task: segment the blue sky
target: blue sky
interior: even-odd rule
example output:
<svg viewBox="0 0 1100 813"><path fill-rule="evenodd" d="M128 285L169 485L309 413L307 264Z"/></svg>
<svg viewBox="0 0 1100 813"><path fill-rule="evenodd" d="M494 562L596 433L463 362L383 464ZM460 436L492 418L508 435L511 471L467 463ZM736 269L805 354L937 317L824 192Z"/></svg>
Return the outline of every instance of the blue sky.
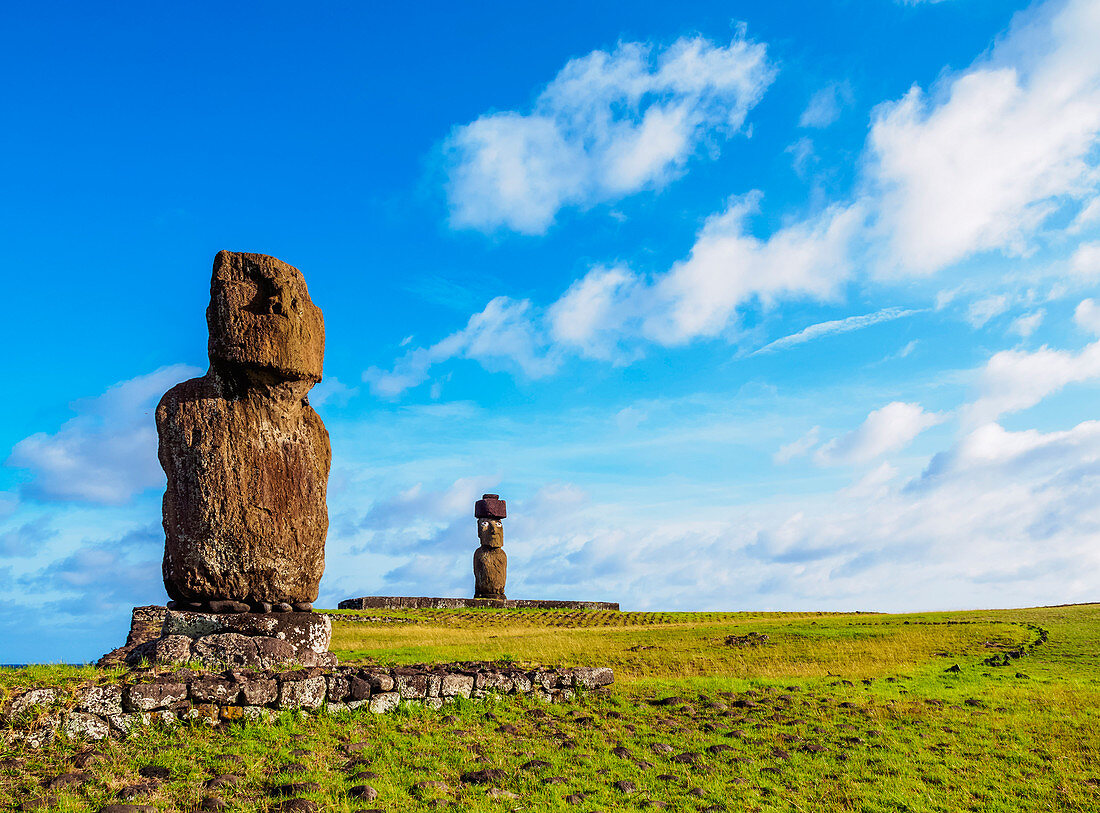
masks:
<svg viewBox="0 0 1100 813"><path fill-rule="evenodd" d="M514 4L191 5L185 10L139 4L26 4L0 12L3 101L0 256L10 281L2 336L15 364L0 423L0 662L87 660L118 644L134 604L162 602L160 493L152 410L166 388L206 369L205 308L212 257L220 248L269 253L301 268L327 323L325 379L310 396L333 437L328 563L321 604L360 594L464 595L472 589L473 500L486 490L506 497L510 596L618 600L627 608L909 610L1095 601L1100 570L1100 297L1100 1L829 2L556 3L552 9L518 11Z"/></svg>

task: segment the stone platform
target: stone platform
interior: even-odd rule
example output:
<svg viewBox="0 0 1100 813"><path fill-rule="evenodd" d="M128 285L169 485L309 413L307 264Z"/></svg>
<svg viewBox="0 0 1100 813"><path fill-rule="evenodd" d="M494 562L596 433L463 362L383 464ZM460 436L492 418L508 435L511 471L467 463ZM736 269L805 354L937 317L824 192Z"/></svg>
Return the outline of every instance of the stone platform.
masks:
<svg viewBox="0 0 1100 813"><path fill-rule="evenodd" d="M459 699L487 700L520 694L547 702L567 702L576 698L577 690L600 692L615 681L612 669L604 667L545 667L486 662L439 663L390 668L374 665L349 665L282 670L233 669L215 672L189 669L136 668L117 680L99 680L61 690L54 686L15 689L0 705L0 747L7 741L39 747L59 734L86 739L121 738L150 724L173 725L181 723L223 725L241 721L272 721L282 710L313 710L331 713L386 713L405 706L441 709Z"/></svg>
<svg viewBox="0 0 1100 813"><path fill-rule="evenodd" d="M331 667L336 665L337 659L328 649L331 638L331 621L327 616L310 612L262 613L217 613L176 610L154 606L134 608L131 629L126 646L105 655L98 664L103 666L125 663L133 667L144 662L159 664L179 664L200 663L212 668L236 667L267 668L289 665L312 667Z"/></svg>
<svg viewBox="0 0 1100 813"><path fill-rule="evenodd" d="M408 609L455 609L478 608L527 609L561 609L619 611L621 606L616 602L549 600L494 599L418 597L367 596L340 601L337 609L352 610L383 609L393 610Z"/></svg>

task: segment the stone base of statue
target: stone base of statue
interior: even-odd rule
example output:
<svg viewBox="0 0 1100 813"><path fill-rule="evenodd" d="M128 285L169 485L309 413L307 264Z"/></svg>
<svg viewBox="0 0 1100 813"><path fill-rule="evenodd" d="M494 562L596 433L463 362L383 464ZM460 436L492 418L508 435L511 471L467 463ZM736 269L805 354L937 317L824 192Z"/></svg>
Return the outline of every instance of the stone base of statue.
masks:
<svg viewBox="0 0 1100 813"><path fill-rule="evenodd" d="M331 620L327 616L311 612L259 613L216 613L160 609L163 620L154 634L149 619L151 607L135 608L134 619L142 623L142 632L135 634L133 628L126 647L104 657L103 661L136 665L144 662L166 664L201 664L209 668L272 668L286 665L331 667L337 665L337 659L328 649L331 638Z"/></svg>

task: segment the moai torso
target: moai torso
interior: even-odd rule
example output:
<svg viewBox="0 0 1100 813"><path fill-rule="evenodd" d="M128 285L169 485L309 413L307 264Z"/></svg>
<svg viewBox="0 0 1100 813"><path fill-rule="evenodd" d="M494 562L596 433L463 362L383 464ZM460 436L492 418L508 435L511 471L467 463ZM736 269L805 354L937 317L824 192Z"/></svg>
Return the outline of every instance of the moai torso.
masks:
<svg viewBox="0 0 1100 813"><path fill-rule="evenodd" d="M306 399L309 389L321 379L324 338L321 311L311 302L301 272L277 259L261 255L220 252L215 260L208 312L210 369L203 377L181 383L164 395L156 412L160 460L168 479L163 508L166 541L163 571L167 593L177 601L235 600L253 605L313 602L324 567L324 546L328 523L325 496L331 456L327 430Z"/></svg>
<svg viewBox="0 0 1100 813"><path fill-rule="evenodd" d="M475 598L505 599L505 588L507 569L507 556L503 549L503 532L502 519L506 517L506 503L493 494L486 494L475 505L475 516L478 522L478 534L481 545L474 553Z"/></svg>

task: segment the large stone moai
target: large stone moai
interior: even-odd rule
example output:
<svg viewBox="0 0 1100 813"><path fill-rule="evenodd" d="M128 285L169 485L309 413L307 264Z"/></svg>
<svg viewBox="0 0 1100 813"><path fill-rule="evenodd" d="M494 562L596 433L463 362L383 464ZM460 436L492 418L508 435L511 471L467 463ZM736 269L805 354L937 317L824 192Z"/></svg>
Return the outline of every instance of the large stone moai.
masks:
<svg viewBox="0 0 1100 813"><path fill-rule="evenodd" d="M214 260L208 316L210 369L204 376L181 383L165 393L156 411L160 462L168 478L162 517L166 539L162 572L172 611L203 613L284 613L303 617L312 607L324 568L324 547L328 525L326 489L331 457L328 434L319 416L308 404L307 393L322 377L324 329L321 311L312 302L300 270L266 255L221 251ZM317 646L317 626L329 619L314 615L295 619ZM242 635L266 635L271 623L256 624L241 617Z"/></svg>
<svg viewBox="0 0 1100 813"><path fill-rule="evenodd" d="M208 314L210 368L205 376L181 383L167 392L156 410L160 461L169 480L162 507L166 543L162 574L169 597L181 602L237 601L262 612L267 605L308 604L316 599L324 565L324 545L328 526L326 490L331 454L327 430L307 399L308 391L321 380L325 333L321 311L311 301L301 271L270 256L223 251L215 257Z"/></svg>
<svg viewBox="0 0 1100 813"><path fill-rule="evenodd" d="M474 598L495 599L506 599L505 589L507 566L507 556L503 549L503 529L502 520L507 517L506 502L500 499L498 494L484 494L481 500L476 501L474 514L478 522L478 535L481 546L475 551L473 562L475 581L475 591Z"/></svg>

